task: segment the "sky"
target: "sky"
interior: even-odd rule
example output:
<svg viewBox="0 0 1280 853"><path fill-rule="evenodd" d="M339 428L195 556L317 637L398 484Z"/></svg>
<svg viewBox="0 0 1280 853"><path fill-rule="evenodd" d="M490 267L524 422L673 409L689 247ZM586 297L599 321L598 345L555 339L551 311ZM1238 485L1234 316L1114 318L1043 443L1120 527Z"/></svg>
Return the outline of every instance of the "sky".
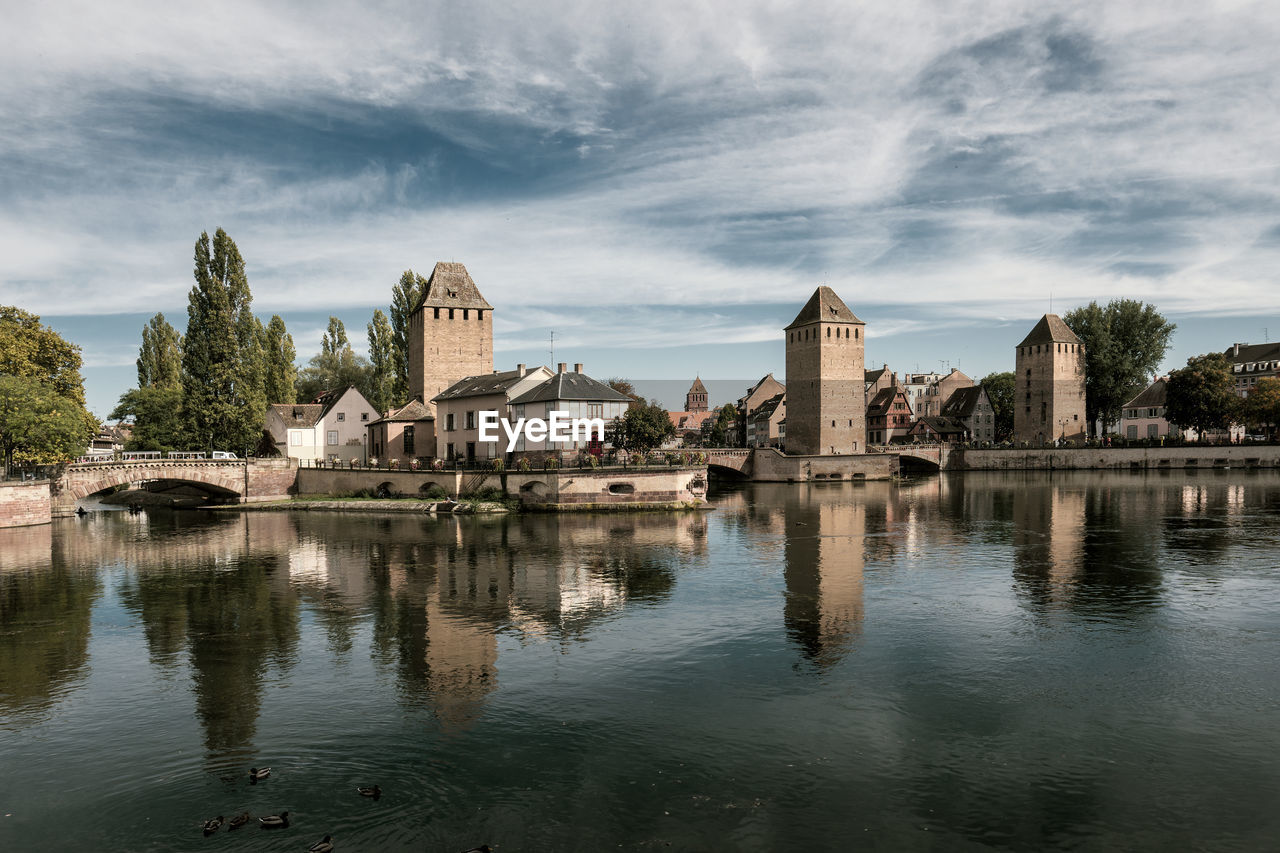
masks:
<svg viewBox="0 0 1280 853"><path fill-rule="evenodd" d="M436 261L463 261L495 310L495 364L583 362L590 374L680 385L701 374L717 403L735 398L764 373L785 374L782 331L817 285L831 285L867 325L867 364L905 371L957 368L974 377L1013 367L1013 349L1041 314L1119 297L1150 301L1178 325L1164 370L1195 354L1280 337L1280 57L1280 8L1271 3L905 2L868 4L808 2L226 3L202 9L127 2L10 4L0 36L0 303L21 306L83 347L89 407L102 417L131 384L142 325L158 310L183 330L194 243L200 232L225 227L244 255L258 313L285 317L303 362L316 352L329 314L342 317L358 350L369 318L407 267L426 275Z"/></svg>

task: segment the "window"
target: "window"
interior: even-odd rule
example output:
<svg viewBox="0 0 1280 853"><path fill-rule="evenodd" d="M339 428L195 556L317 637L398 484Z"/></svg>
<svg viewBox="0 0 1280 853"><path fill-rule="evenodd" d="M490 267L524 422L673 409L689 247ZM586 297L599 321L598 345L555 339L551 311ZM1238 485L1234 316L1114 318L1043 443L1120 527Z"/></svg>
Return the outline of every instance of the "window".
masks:
<svg viewBox="0 0 1280 853"><path fill-rule="evenodd" d="M475 414L475 410L470 410L466 412L466 429L473 429L476 427Z"/></svg>
<svg viewBox="0 0 1280 853"><path fill-rule="evenodd" d="M450 320L454 319L454 315L455 309L449 307L448 312L448 319L451 319Z"/></svg>
<svg viewBox="0 0 1280 853"><path fill-rule="evenodd" d="M464 308L463 311L463 315L462 319L465 320L469 319L469 309Z"/></svg>
<svg viewBox="0 0 1280 853"><path fill-rule="evenodd" d="M335 419L339 422L343 422L345 419L345 412L338 412Z"/></svg>
<svg viewBox="0 0 1280 853"><path fill-rule="evenodd" d="M338 445L338 430L329 430L327 433L327 445L334 446Z"/></svg>
<svg viewBox="0 0 1280 853"><path fill-rule="evenodd" d="M361 413L361 421L363 422L367 422L370 415L366 412L362 412L364 413Z"/></svg>
<svg viewBox="0 0 1280 853"><path fill-rule="evenodd" d="M1148 424L1147 431L1147 436L1153 438L1158 436L1158 424L1152 423Z"/></svg>
<svg viewBox="0 0 1280 853"><path fill-rule="evenodd" d="M453 459L455 456L455 445L452 443L448 443L446 447L446 459Z"/></svg>
<svg viewBox="0 0 1280 853"><path fill-rule="evenodd" d="M599 418L603 417L603 403L588 403L588 412L587 417L592 418Z"/></svg>
<svg viewBox="0 0 1280 853"><path fill-rule="evenodd" d="M440 308L436 307L435 309L434 307L434 319L440 319Z"/></svg>
<svg viewBox="0 0 1280 853"><path fill-rule="evenodd" d="M403 433L403 451L405 455L415 455L415 427L411 425L405 427Z"/></svg>
<svg viewBox="0 0 1280 853"><path fill-rule="evenodd" d="M300 446L302 443L302 436L301 431L291 430L289 433L289 442L291 446Z"/></svg>
<svg viewBox="0 0 1280 853"><path fill-rule="evenodd" d="M455 428L455 413L450 412L446 414L445 423L445 431L453 431ZM449 448L453 448L451 444Z"/></svg>

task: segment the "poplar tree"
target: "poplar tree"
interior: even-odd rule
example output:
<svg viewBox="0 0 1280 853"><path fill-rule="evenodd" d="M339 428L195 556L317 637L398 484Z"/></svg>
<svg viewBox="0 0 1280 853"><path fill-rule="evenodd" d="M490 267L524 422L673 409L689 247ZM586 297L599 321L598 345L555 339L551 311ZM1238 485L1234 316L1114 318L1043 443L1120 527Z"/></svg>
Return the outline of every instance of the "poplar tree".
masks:
<svg viewBox="0 0 1280 853"><path fill-rule="evenodd" d="M169 324L162 313L157 313L142 330L142 342L136 363L138 375L138 388L159 387L179 387L181 380L181 336L173 326Z"/></svg>
<svg viewBox="0 0 1280 853"><path fill-rule="evenodd" d="M390 308L392 381L390 395L392 405L400 406L408 402L416 390L409 387L408 366L409 349L408 330L409 317L421 299L427 282L425 278L409 269L403 272L398 282L393 288L393 296Z"/></svg>
<svg viewBox="0 0 1280 853"><path fill-rule="evenodd" d="M264 386L267 403L290 403L295 400L297 374L295 346L292 337L288 332L285 323L279 315L273 315L262 333L265 365Z"/></svg>
<svg viewBox="0 0 1280 853"><path fill-rule="evenodd" d="M349 342L344 325L339 318L332 316L322 340L321 352L311 358L307 367L300 372L297 386L299 402L308 402L326 391L339 389L354 385L368 400L370 393L370 371L368 362L355 354Z"/></svg>
<svg viewBox="0 0 1280 853"><path fill-rule="evenodd" d="M195 243L194 285L189 294L188 323L182 354L183 422L188 441L194 448L243 451L256 446L265 420L264 359L259 323L251 311L252 297L246 275L244 262L233 240L219 227L211 241L206 231Z"/></svg>
<svg viewBox="0 0 1280 853"><path fill-rule="evenodd" d="M391 406L392 389L394 380L393 359L393 332L386 315L378 308L367 328L371 368L368 385L370 390L367 398L380 415L385 414Z"/></svg>

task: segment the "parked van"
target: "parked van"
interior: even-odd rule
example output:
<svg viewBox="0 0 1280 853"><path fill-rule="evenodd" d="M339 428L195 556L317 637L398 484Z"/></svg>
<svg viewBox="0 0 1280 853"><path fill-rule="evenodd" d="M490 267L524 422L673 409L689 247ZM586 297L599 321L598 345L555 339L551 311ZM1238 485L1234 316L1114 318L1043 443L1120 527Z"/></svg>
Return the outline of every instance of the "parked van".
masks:
<svg viewBox="0 0 1280 853"><path fill-rule="evenodd" d="M211 459L216 460L234 460L238 458L234 452L222 451L213 451L211 454Z"/></svg>

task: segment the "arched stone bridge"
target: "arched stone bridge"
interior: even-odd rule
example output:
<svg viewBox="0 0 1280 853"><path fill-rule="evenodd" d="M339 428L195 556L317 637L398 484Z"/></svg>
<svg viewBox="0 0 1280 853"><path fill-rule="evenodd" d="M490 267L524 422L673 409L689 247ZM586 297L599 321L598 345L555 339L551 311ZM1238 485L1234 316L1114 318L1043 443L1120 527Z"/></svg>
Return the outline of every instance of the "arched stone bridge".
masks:
<svg viewBox="0 0 1280 853"><path fill-rule="evenodd" d="M936 471L947 468L951 445L905 445L874 448L866 454L823 456L804 456L786 455L773 448L704 448L710 469L762 481L795 481L811 479L870 478L884 478L896 473L903 467Z"/></svg>
<svg viewBox="0 0 1280 853"><path fill-rule="evenodd" d="M54 518L73 514L78 500L110 488L129 483L160 481L192 484L204 488L214 496L241 503L285 498L294 487L297 471L296 462L286 459L216 460L180 460L160 459L150 460L77 463L66 466L60 478L51 484L51 511Z"/></svg>

